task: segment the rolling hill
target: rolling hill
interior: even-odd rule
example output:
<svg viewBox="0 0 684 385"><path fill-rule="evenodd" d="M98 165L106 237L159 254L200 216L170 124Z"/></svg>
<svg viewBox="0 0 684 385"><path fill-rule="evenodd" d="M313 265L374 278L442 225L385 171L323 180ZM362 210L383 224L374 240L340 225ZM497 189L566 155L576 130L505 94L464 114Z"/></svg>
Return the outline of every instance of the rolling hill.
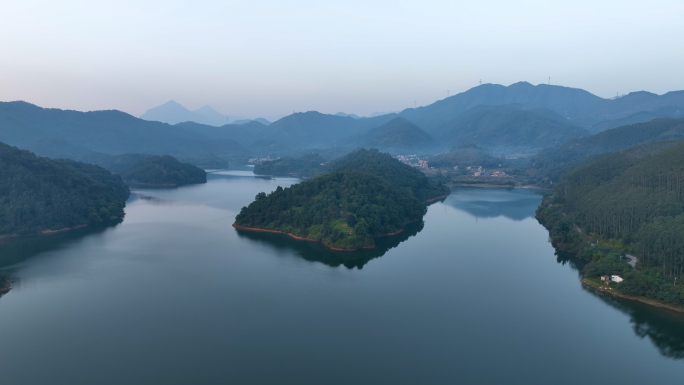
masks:
<svg viewBox="0 0 684 385"><path fill-rule="evenodd" d="M434 138L414 124L404 118L396 117L394 119L380 126L369 129L362 134L350 140L348 143L355 147L376 148L383 151L396 154L403 154L434 150L438 146Z"/></svg>
<svg viewBox="0 0 684 385"><path fill-rule="evenodd" d="M522 149L533 150L558 144L589 134L586 130L580 127L570 125L567 120L551 111L543 109L524 110L514 105L503 105L501 106L485 106L475 107L465 112L452 123L440 131L437 135L443 142L453 146L462 144L473 143L481 147L491 149Z"/></svg>
<svg viewBox="0 0 684 385"><path fill-rule="evenodd" d="M643 123L639 123L620 127L604 131L594 135L573 140L541 151L534 159L535 166L550 176L553 181L557 180L562 173L585 163L624 149L641 144L670 140L684 139L684 119L662 118Z"/></svg>

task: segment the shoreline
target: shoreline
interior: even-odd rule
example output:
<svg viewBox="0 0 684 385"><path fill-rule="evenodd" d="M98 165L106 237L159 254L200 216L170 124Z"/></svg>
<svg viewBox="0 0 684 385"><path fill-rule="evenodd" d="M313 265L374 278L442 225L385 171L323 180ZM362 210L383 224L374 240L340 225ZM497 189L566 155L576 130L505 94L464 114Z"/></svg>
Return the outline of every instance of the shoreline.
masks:
<svg viewBox="0 0 684 385"><path fill-rule="evenodd" d="M446 183L450 187L462 187L485 188L493 188L516 189L532 189L548 191L552 191L552 189L548 188L531 185L523 185L519 186L515 185L514 186L506 185L499 185L483 183L476 184L460 183Z"/></svg>
<svg viewBox="0 0 684 385"><path fill-rule="evenodd" d="M65 228L54 230L44 230L40 232L36 233L22 234L16 233L10 234L0 235L0 241L6 239L22 237L31 236L38 236L51 235L70 231L84 228L90 226L87 224L83 224L72 227ZM125 216L125 212L120 215L111 217L109 220L101 222L99 223L105 223L114 220L123 218Z"/></svg>
<svg viewBox="0 0 684 385"><path fill-rule="evenodd" d="M680 307L661 302L651 298L632 296L621 293L615 290L606 289L603 285L594 282L582 275L581 283L583 287L587 287L599 293L621 298L642 303L647 305L680 313L684 313L684 307ZM557 250L560 250L571 254L577 258L577 252L566 247L554 241L551 237L551 232L550 234L551 227L546 223L541 222L537 213L535 217L538 221L549 233L549 238L553 247Z"/></svg>
<svg viewBox="0 0 684 385"><path fill-rule="evenodd" d="M449 194L443 195L433 198L431 198L421 203L426 204L427 204L438 201L442 199L444 199L448 197L451 193L451 191Z"/></svg>
<svg viewBox="0 0 684 385"><path fill-rule="evenodd" d="M8 279L3 280L5 281L0 280L0 297L1 297L11 291L12 287L13 289L12 282Z"/></svg>
<svg viewBox="0 0 684 385"><path fill-rule="evenodd" d="M87 224L83 224L73 227L65 228L54 230L44 230L38 233L22 234L17 233L4 235L0 235L0 240L20 237L31 236L35 236L50 235L69 231L84 228L88 226Z"/></svg>
<svg viewBox="0 0 684 385"><path fill-rule="evenodd" d="M639 302L652 306L670 310L680 313L684 313L684 308L659 302L655 300L644 297L637 297L624 294L619 292L615 290L610 290L597 283L593 282L587 278L582 278L581 282L583 286L588 287L600 293L610 295L621 298Z"/></svg>
<svg viewBox="0 0 684 385"><path fill-rule="evenodd" d="M294 239L298 240L314 242L318 243L332 250L339 251L357 251L363 249L372 249L376 246L364 246L360 248L344 248L336 247L314 239L303 237L297 236L293 234L277 230L273 230L241 226L234 223L231 225L238 230L269 233L280 234L286 235ZM400 228L399 232L380 235L383 236L388 236L400 233L404 230Z"/></svg>

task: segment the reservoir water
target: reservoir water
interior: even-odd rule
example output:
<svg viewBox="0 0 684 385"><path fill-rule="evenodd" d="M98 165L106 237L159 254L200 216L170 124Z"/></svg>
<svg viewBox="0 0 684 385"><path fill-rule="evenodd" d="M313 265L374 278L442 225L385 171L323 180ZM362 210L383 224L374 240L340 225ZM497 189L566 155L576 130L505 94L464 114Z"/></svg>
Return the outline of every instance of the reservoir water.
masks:
<svg viewBox="0 0 684 385"><path fill-rule="evenodd" d="M0 299L0 384L416 384L420 383L507 384L635 384L680 383L684 377L684 317L625 300L600 296L581 286L576 260L554 253L546 231L533 217L542 196L530 190L455 189L446 200L431 205L423 223L414 225L401 235L382 239L377 249L351 253L330 251L314 243L296 241L280 235L237 232L231 226L236 214L260 192L296 183L297 179L256 177L247 171L211 172L208 184L164 190L135 190L128 203L123 223L42 237L21 238L0 242L0 273L11 276L15 287Z"/></svg>

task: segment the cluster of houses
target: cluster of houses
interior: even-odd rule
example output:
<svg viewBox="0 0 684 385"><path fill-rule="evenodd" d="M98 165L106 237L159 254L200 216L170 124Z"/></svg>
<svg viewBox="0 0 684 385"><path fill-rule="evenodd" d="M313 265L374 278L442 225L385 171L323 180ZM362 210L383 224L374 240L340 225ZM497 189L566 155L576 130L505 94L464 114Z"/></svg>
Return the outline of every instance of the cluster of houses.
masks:
<svg viewBox="0 0 684 385"><path fill-rule="evenodd" d="M477 177L482 176L503 177L507 176L505 172L503 171L494 171L490 173L488 173L484 170L482 166L468 166L470 167L466 167L466 169L469 173L471 175ZM454 171L458 171L458 166L454 166Z"/></svg>
<svg viewBox="0 0 684 385"><path fill-rule="evenodd" d="M617 275L603 275L600 277L601 281L604 285L608 285L612 282L619 283L623 281L624 280L621 276Z"/></svg>
<svg viewBox="0 0 684 385"><path fill-rule="evenodd" d="M266 158L261 157L263 158L250 158L248 161L249 164L253 164L260 163L268 161L272 161L278 159L280 159L280 157L274 159L269 157L264 157Z"/></svg>
<svg viewBox="0 0 684 385"><path fill-rule="evenodd" d="M415 155L401 155L397 156L397 159L403 163L409 165L413 167L417 167L425 169L429 169L428 161L426 160L419 159L417 155L413 154Z"/></svg>

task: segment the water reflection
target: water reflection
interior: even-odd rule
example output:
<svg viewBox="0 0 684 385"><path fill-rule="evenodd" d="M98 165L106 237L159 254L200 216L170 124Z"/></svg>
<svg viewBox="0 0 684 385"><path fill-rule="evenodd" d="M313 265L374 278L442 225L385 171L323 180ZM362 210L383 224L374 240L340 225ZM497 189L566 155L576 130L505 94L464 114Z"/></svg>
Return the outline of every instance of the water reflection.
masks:
<svg viewBox="0 0 684 385"><path fill-rule="evenodd" d="M630 300L612 296L598 291L583 284L584 289L600 299L605 303L622 312L630 317L630 322L633 326L633 330L636 335L642 338L648 337L653 344L657 347L661 355L676 359L684 359L684 330L681 326L684 321L684 314L664 309L657 309L652 306Z"/></svg>
<svg viewBox="0 0 684 385"><path fill-rule="evenodd" d="M55 234L45 235L26 236L13 238L9 238L0 240L0 288L6 287L8 283L14 280L12 276L15 266L41 253L47 252L67 247L71 244L89 235L93 235L103 233L108 229L116 226L124 220L120 217L119 219L100 224ZM2 295L4 290L0 290L0 296Z"/></svg>
<svg viewBox="0 0 684 385"><path fill-rule="evenodd" d="M476 218L493 218L501 216L517 221L521 221L527 218L534 216L535 211L541 200L541 196L537 191L526 189L510 189L506 188L498 189L487 189L463 187L452 188L452 194L446 199L444 203L467 213Z"/></svg>
<svg viewBox="0 0 684 385"><path fill-rule="evenodd" d="M680 327L684 321L684 314L665 309L658 308L632 300L612 296L594 289L586 285L582 285L584 290L598 298L606 304L629 316L635 334L641 338L648 337L663 356L678 359L684 359L684 330ZM588 262L575 257L573 254L556 249L557 263L567 265L578 273L578 277L582 278L582 271Z"/></svg>
<svg viewBox="0 0 684 385"><path fill-rule="evenodd" d="M138 200L142 200L150 204L158 206L166 206L174 204L174 201L161 198L145 194L141 192L132 191L126 203L129 204L134 202Z"/></svg>
<svg viewBox="0 0 684 385"><path fill-rule="evenodd" d="M337 267L342 265L349 269L355 268L360 269L372 259L381 257L389 250L396 247L401 243L407 240L422 230L425 222L421 221L407 225L403 232L394 236L388 237L383 237L375 239L376 247L372 249L365 249L354 251L338 251L332 250L318 243L306 241L299 241L282 234L276 234L236 230L240 237L261 244L269 246L278 251L290 251L305 260L313 262L319 262L332 267Z"/></svg>

